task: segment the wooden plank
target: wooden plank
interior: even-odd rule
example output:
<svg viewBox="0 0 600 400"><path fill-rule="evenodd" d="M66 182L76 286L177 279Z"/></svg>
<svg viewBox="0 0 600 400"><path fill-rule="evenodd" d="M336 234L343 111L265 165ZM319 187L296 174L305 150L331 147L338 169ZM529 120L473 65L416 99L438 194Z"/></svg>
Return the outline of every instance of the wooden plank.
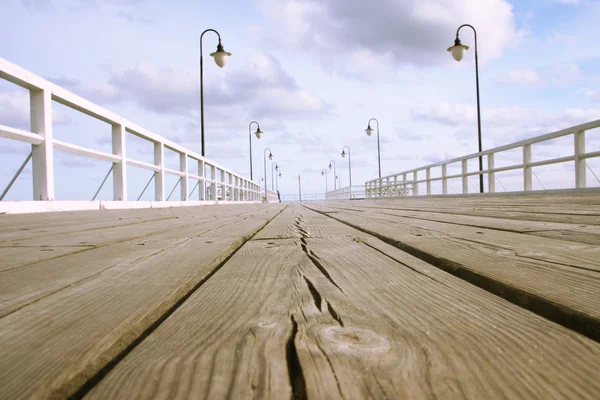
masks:
<svg viewBox="0 0 600 400"><path fill-rule="evenodd" d="M401 215L394 213L368 211L358 215L362 217L400 226L404 229L414 228L415 234L424 233L421 231L439 233L460 240L480 244L487 249L494 249L498 251L511 251L517 257L550 262L559 265L580 268L586 270L600 271L600 246L573 243L554 239L531 236L525 236L517 232L509 232L479 227L466 226L449 221L444 222L407 218Z"/></svg>
<svg viewBox="0 0 600 400"><path fill-rule="evenodd" d="M600 195L594 193L583 194L561 195L502 196L436 197L408 197L396 199L383 199L351 202L352 205L380 209L384 208L399 209L406 211L426 211L444 213L452 215L460 214L477 216L566 223L596 225L600 225ZM342 202L336 202L348 208L349 204Z"/></svg>
<svg viewBox="0 0 600 400"><path fill-rule="evenodd" d="M544 231L561 230L600 236L600 227L596 226L584 226L575 224L535 221L513 219L497 217L491 217L475 215L471 215L469 210L464 210L464 215L457 212L451 214L447 213L421 210L417 211L406 210L398 208L382 209L360 204L350 206L346 204L334 203L329 206L334 209L359 212L366 211L378 211L382 214L396 215L411 218L450 223L469 226L481 227L519 233L526 233L530 232L533 234Z"/></svg>
<svg viewBox="0 0 600 400"><path fill-rule="evenodd" d="M249 212L248 207L235 206L239 208L230 208L218 210L207 213L204 208L199 209L204 212L195 214L178 212L156 219L145 220L112 226L97 227L83 230L70 228L65 231L55 231L42 235L38 234L33 237L8 241L0 242L0 271L16 268L21 266L52 259L66 255L75 254L116 243L140 238L185 226L216 218L230 212L236 215ZM46 225L43 217L38 224L41 228ZM97 211L99 215L104 211Z"/></svg>
<svg viewBox="0 0 600 400"><path fill-rule="evenodd" d="M531 254L527 257L519 257L514 250L509 250L472 240L465 240L458 237L456 232L452 231L448 233L414 227L404 223L377 220L366 213L337 212L329 216L375 236L436 266L463 278L502 297L595 339L600 340L600 272L590 269L585 269L539 260L540 257L559 257L549 247L544 255ZM310 208L317 210L328 210L317 203L311 203ZM534 238L527 236L527 241Z"/></svg>
<svg viewBox="0 0 600 400"><path fill-rule="evenodd" d="M303 284L295 268L304 255L292 241L270 241L258 240L247 243L162 324L128 355L85 397L90 399L99 398L146 398L150 399L201 398L263 398L286 399L291 395L288 372L287 351L293 328L289 313L295 286Z"/></svg>
<svg viewBox="0 0 600 400"><path fill-rule="evenodd" d="M123 265L109 269L34 303L0 319L0 398L29 398L66 397L72 394L141 335L194 288L198 285L283 207L279 205L263 205L260 211L225 230L214 232L206 239L188 240L150 257L144 258L131 265Z"/></svg>
<svg viewBox="0 0 600 400"><path fill-rule="evenodd" d="M196 240L203 237L209 240L212 234L221 230L227 229L228 225L242 221L246 217L255 215L252 211L239 214L227 213L223 210L219 218L211 218L208 222L205 218L187 219L185 225L174 225L169 229L145 235L141 238L133 240L128 240L105 246L94 248L88 251L37 263L30 264L8 270L0 271L0 318L25 306L107 270L113 268L134 267L136 262L169 249L191 239Z"/></svg>
<svg viewBox="0 0 600 400"><path fill-rule="evenodd" d="M599 344L486 292L370 236L295 205L293 210L277 217L270 227L279 227L281 235L290 235L289 226L295 226L300 238L261 240L251 240L161 325L125 357L87 394L86 398L289 398L293 392L293 398L525 398L556 399L563 398L594 399L600 389ZM304 232L310 231L314 224L331 234L309 239Z"/></svg>

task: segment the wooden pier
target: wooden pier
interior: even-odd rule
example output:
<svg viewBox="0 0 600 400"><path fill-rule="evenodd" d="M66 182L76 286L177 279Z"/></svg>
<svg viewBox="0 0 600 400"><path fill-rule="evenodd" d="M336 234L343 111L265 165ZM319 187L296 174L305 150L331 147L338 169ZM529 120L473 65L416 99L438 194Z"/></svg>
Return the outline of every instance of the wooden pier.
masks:
<svg viewBox="0 0 600 400"><path fill-rule="evenodd" d="M125 399L233 398L312 399L599 399L600 388L600 193L576 194L439 197L260 205L228 205L117 211L90 211L0 216L0 399L58 398Z"/></svg>

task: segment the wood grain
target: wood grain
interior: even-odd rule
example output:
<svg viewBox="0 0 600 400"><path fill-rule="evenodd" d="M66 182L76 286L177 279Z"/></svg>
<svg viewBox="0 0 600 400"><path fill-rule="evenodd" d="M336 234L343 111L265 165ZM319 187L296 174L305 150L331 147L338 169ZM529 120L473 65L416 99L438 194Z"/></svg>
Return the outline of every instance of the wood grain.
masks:
<svg viewBox="0 0 600 400"><path fill-rule="evenodd" d="M0 319L0 398L63 398L74 393L165 314L247 240L283 207L279 205L262 206L251 218L212 233L210 237L191 238L130 264L115 266L36 302Z"/></svg>
<svg viewBox="0 0 600 400"><path fill-rule="evenodd" d="M274 236L291 234L290 226L295 227L298 235L285 239L259 239L248 242L217 272L162 324L119 363L86 397L115 399L152 398L319 398L502 399L594 399L600 389L599 344L488 293L383 242L322 215L295 206L280 215L264 229ZM331 233L317 238L307 237L313 225Z"/></svg>
<svg viewBox="0 0 600 400"><path fill-rule="evenodd" d="M463 227L457 226L444 231L426 229L403 222L391 221L387 218L373 218L373 214L338 211L328 215L375 236L439 267L507 299L600 341L600 273L592 268L587 269L546 261L551 258L559 258L554 246L548 246L542 255L529 253L529 257L518 256L518 240L513 244L514 248L507 249L492 243L480 243L485 239L467 240L460 237ZM323 211L332 210L327 206L322 206L317 203L312 203L309 207ZM527 236L520 240L524 247L533 237ZM422 220L419 224L431 223ZM498 235L507 233L495 231Z"/></svg>
<svg viewBox="0 0 600 400"><path fill-rule="evenodd" d="M228 213L217 218L199 217L173 221L171 226L158 232L135 232L136 236L122 240L117 243L100 246L63 257L0 271L0 318L25 306L112 268L123 268L127 266L133 266L139 261L183 243L189 239L210 238L215 231L226 229L229 225L242 222L247 218L254 215L250 210L239 214Z"/></svg>

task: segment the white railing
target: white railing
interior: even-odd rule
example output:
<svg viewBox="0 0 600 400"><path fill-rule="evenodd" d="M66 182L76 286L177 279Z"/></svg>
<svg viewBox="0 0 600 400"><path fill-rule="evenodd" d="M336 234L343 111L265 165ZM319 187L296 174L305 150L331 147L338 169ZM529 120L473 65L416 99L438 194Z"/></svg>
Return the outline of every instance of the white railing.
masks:
<svg viewBox="0 0 600 400"><path fill-rule="evenodd" d="M399 197L407 195L421 195L419 184L424 183L427 191L422 195L432 195L432 183L438 181L442 183L442 195L448 195L448 180L458 178L462 180L462 194L469 194L469 183L468 178L472 176L487 175L488 193L496 193L496 173L521 169L523 176L523 192L532 191L534 167L569 162L575 162L575 189L586 189L586 160L595 157L600 157L600 151L585 152L585 139L586 131L600 127L600 120L597 120L569 128L480 152L394 174L377 179L370 180L365 183L366 198ZM572 135L574 143L573 154L568 156L536 161L532 161L531 146L534 144ZM512 165L495 168L494 163L495 153L522 148L522 162ZM477 159L481 156L487 158L487 168L482 171L468 171L468 160ZM446 173L449 164L461 162L461 173L452 175ZM435 168L442 168L440 177L431 178ZM419 180L417 174L421 171L425 171L425 179ZM600 134L600 130L594 131L596 135Z"/></svg>
<svg viewBox="0 0 600 400"><path fill-rule="evenodd" d="M195 205L199 201L204 203L229 202L260 202L264 194L259 185L198 154L135 124L5 60L0 57L0 78L30 90L30 106L31 132L18 129L0 124L0 137L32 144L31 154L1 195L0 201L8 191L29 159L32 159L33 201L52 202L55 198L54 151L57 150L111 162L113 182L113 200L121 204L113 207L125 207L130 197L127 191L127 166L133 166L153 171L155 202L148 206L160 206L157 202L165 202L161 206L183 205ZM112 153L101 152L54 139L52 132L52 101L54 101L112 125ZM154 163L147 163L127 157L126 140L127 132L154 143ZM168 174L178 176L181 195L181 202L169 202L165 190L165 179ZM178 170L165 168L165 149L171 150L179 154L180 166ZM5 209L15 210L15 203L10 206L4 201L0 206L0 213ZM190 189L198 194L198 201L189 200ZM189 160L193 163L197 162L197 172L193 172ZM30 203L26 206L32 209L37 208ZM77 207L88 208L81 204ZM138 202L137 208L144 202ZM89 208L96 208L92 203ZM204 173L209 168L209 174Z"/></svg>
<svg viewBox="0 0 600 400"><path fill-rule="evenodd" d="M269 190L267 190L266 202L270 203L274 203L279 202L279 198L276 192ZM265 193L263 189L262 196L263 202L265 199Z"/></svg>
<svg viewBox="0 0 600 400"><path fill-rule="evenodd" d="M325 196L326 200L337 200L360 199L364 199L365 195L364 186L349 186L326 192Z"/></svg>

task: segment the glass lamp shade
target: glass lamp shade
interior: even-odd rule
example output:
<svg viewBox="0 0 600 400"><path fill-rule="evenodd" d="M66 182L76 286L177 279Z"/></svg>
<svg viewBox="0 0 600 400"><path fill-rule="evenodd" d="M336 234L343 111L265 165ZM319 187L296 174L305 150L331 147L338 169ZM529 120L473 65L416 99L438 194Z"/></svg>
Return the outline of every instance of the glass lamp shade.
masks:
<svg viewBox="0 0 600 400"><path fill-rule="evenodd" d="M260 129L261 128L257 128L257 132L256 130L255 134L258 140L259 139L260 139L263 133Z"/></svg>
<svg viewBox="0 0 600 400"><path fill-rule="evenodd" d="M278 176L281 177L282 176L280 172Z"/></svg>
<svg viewBox="0 0 600 400"><path fill-rule="evenodd" d="M344 150L341 154L341 155L344 159L346 154Z"/></svg>
<svg viewBox="0 0 600 400"><path fill-rule="evenodd" d="M273 158L273 156L271 152L269 155L269 159L272 160Z"/></svg>
<svg viewBox="0 0 600 400"><path fill-rule="evenodd" d="M452 54L453 58L457 61L461 61L463 57L464 53L464 51L469 49L469 47L461 44L459 40L457 38L457 44L456 42L454 46L448 48L447 50Z"/></svg>
<svg viewBox="0 0 600 400"><path fill-rule="evenodd" d="M330 162L329 167L330 170L332 168L332 164Z"/></svg>
<svg viewBox="0 0 600 400"><path fill-rule="evenodd" d="M324 171L322 171L321 175L324 175Z"/></svg>
<svg viewBox="0 0 600 400"><path fill-rule="evenodd" d="M210 54L214 59L216 64L220 67L224 67L227 61L229 56L231 56L231 53L224 51L224 49L219 40L219 43L217 47L217 51Z"/></svg>
<svg viewBox="0 0 600 400"><path fill-rule="evenodd" d="M365 131L368 136L371 136L372 132L373 134L373 130L370 126L370 124Z"/></svg>

